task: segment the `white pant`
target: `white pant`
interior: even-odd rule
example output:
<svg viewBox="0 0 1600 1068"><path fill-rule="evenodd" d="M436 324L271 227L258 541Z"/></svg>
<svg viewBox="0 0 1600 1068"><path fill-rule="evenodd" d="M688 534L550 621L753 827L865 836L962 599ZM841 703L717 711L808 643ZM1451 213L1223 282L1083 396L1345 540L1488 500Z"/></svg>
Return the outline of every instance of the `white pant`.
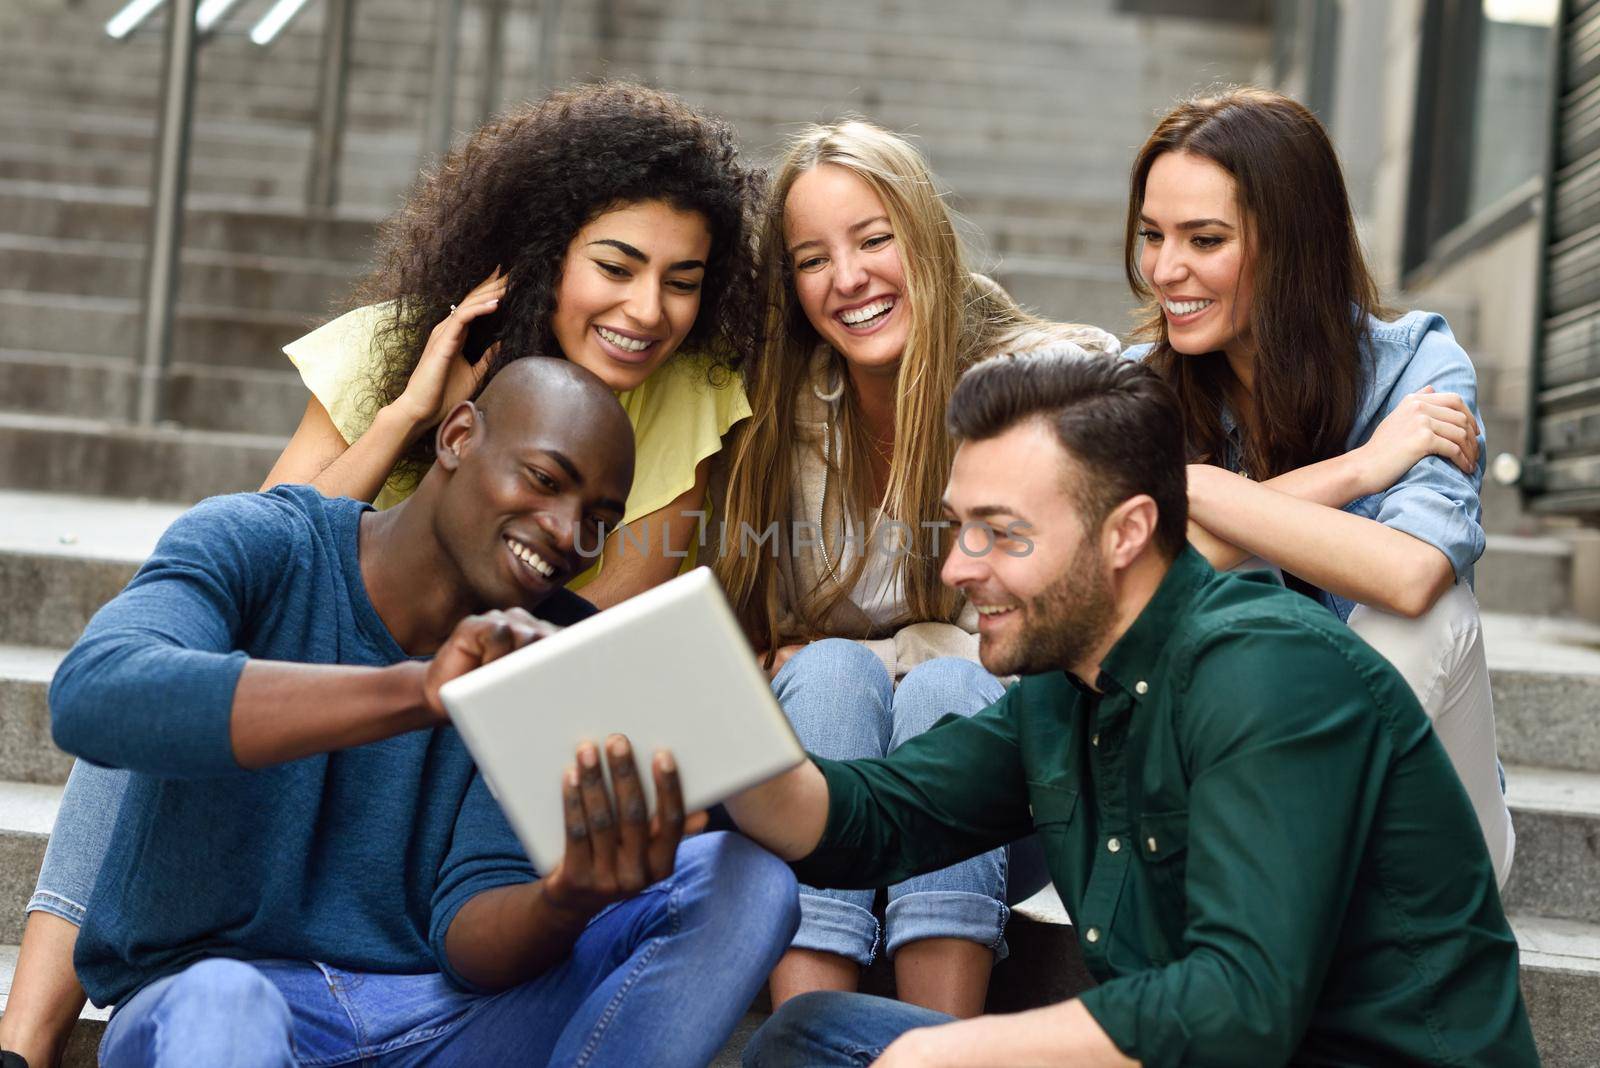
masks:
<svg viewBox="0 0 1600 1068"><path fill-rule="evenodd" d="M1504 887L1514 855L1515 835L1501 785L1496 750L1494 710L1478 605L1468 585L1458 581L1422 617L1410 619L1359 604L1349 617L1349 627L1393 664L1413 689L1461 779L1483 831L1499 886Z"/></svg>

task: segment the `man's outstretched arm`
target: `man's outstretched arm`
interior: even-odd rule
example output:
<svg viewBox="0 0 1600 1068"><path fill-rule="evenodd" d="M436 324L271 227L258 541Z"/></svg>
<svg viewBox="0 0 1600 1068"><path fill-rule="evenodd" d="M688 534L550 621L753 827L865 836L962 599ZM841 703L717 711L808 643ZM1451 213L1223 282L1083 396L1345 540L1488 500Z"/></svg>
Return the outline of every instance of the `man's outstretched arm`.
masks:
<svg viewBox="0 0 1600 1068"><path fill-rule="evenodd" d="M800 860L813 852L821 840L828 816L829 796L826 780L813 762L808 759L795 768L726 801L725 808L742 833L786 861Z"/></svg>

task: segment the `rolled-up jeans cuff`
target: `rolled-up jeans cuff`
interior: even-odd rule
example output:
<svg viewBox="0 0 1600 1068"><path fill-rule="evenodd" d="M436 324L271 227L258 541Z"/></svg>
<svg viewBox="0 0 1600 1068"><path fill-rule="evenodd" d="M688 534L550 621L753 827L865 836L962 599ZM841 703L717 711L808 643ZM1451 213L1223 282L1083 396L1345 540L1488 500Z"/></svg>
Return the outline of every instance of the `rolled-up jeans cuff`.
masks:
<svg viewBox="0 0 1600 1068"><path fill-rule="evenodd" d="M845 957L864 967L870 965L875 957L879 939L879 923L870 910L849 902L802 889L799 895L801 920L791 947L830 953Z"/></svg>
<svg viewBox="0 0 1600 1068"><path fill-rule="evenodd" d="M988 947L996 953L996 960L1004 960L1009 952L1003 935L1010 911L1004 903L987 894L958 891L925 891L901 895L890 901L886 909L887 951L891 957L906 943L931 938L959 938Z"/></svg>
<svg viewBox="0 0 1600 1068"><path fill-rule="evenodd" d="M41 890L35 892L26 906L26 912L44 911L59 917L79 927L83 924L86 914L86 907L61 896Z"/></svg>

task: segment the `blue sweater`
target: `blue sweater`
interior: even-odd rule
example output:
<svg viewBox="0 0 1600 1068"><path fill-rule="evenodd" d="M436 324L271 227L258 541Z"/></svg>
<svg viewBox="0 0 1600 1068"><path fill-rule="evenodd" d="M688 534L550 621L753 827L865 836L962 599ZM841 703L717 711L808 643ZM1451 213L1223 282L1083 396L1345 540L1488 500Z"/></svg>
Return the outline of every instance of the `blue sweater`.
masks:
<svg viewBox="0 0 1600 1068"><path fill-rule="evenodd" d="M358 526L366 504L324 498L308 487L281 487L270 492L207 499L173 524L129 586L95 616L54 677L49 700L57 744L91 761L134 771L77 945L76 964L85 988L98 1005L119 1002L147 983L206 957L315 959L347 969L394 973L450 972L443 938L456 912L473 895L537 877L454 729L416 731L376 743L254 772L240 768L231 752L230 721L234 689L247 658L348 665L389 665L406 659L367 596L358 561ZM561 590L539 612L554 623L568 624L594 611L585 601Z"/></svg>

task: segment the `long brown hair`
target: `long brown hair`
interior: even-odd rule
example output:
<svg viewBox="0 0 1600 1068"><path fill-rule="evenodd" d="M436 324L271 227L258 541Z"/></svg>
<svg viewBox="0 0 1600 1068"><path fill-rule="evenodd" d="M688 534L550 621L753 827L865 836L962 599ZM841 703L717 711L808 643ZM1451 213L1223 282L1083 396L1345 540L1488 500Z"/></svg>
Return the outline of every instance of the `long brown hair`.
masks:
<svg viewBox="0 0 1600 1068"><path fill-rule="evenodd" d="M1125 271L1131 288L1147 304L1136 336L1155 343L1147 360L1178 393L1192 457L1220 464L1227 443L1220 416L1226 401L1239 398L1238 384L1223 354L1183 355L1172 349L1157 293L1139 271L1139 230L1147 179L1155 160L1167 152L1185 152L1212 161L1234 178L1246 254L1253 259L1254 286L1249 323L1256 369L1250 412L1237 412L1244 427L1243 461L1250 476L1264 479L1344 452L1364 379L1358 345L1370 315L1386 315L1363 256L1339 161L1323 127L1307 108L1279 93L1253 88L1236 88L1183 102L1162 119L1139 152L1132 166L1125 236Z"/></svg>
<svg viewBox="0 0 1600 1068"><path fill-rule="evenodd" d="M911 318L897 380L894 441L889 480L881 500L871 500L873 448L841 358L834 353L835 372L846 385L837 406L842 453L830 460L830 483L838 488L844 513L860 524L873 507L910 528L909 551L898 557L909 611L916 620L950 620L957 612L959 598L939 581L938 531L921 526L940 517L940 500L955 448L944 427L945 407L961 371L1023 331L1045 325L1021 310L999 286L970 271L949 212L920 153L904 139L867 121L851 119L805 129L791 141L772 181L760 234L757 284L767 312L763 343L742 368L754 417L741 424L729 449L728 491L722 518L730 531L765 531L775 521L787 533L791 516L796 399L810 392L813 354L822 342L797 300L785 240L784 209L791 186L803 174L823 164L842 165L863 179L883 201L902 261ZM794 591L796 603L784 606L772 553L733 551L720 557L716 570L750 638L763 647L776 639L780 612L786 606L820 633L827 613L850 594L867 562L861 553L845 574L813 591ZM789 551L788 538L780 536L780 553ZM820 536L831 542L836 532L824 530Z"/></svg>

